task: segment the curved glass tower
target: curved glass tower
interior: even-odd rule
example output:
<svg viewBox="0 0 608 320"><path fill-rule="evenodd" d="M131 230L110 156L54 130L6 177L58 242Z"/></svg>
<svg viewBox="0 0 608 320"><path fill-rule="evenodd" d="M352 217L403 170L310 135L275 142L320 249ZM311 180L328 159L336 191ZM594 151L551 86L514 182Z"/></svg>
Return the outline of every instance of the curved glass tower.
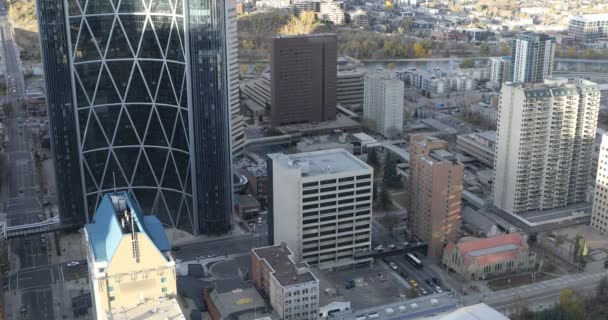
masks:
<svg viewBox="0 0 608 320"><path fill-rule="evenodd" d="M166 225L194 233L223 233L230 229L231 204L230 116L227 73L226 24L224 0L38 0L43 54L47 92L69 92L56 101L49 93L49 111L54 151L59 153L65 144L62 137L54 134L67 126L74 129L63 131L76 142L65 148L78 155L77 159L64 157L64 162L57 161L59 196L82 195L85 221L91 217L103 195L116 189L127 190L145 212L155 214ZM59 174L68 163L79 170L80 190L76 190L75 174L67 179ZM62 215L77 221L79 215L59 202ZM53 25L58 34L42 34ZM62 19L65 35L61 35Z"/></svg>

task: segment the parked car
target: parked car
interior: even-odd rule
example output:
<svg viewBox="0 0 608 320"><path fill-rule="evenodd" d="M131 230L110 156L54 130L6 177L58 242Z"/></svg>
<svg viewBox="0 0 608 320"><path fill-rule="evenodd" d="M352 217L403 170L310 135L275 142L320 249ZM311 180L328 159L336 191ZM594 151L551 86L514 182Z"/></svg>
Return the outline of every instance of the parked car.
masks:
<svg viewBox="0 0 608 320"><path fill-rule="evenodd" d="M398 270L398 266L393 262L390 262L389 265L393 270Z"/></svg>
<svg viewBox="0 0 608 320"><path fill-rule="evenodd" d="M409 282L410 285L414 287L418 287L418 285L416 281L414 279L410 279Z"/></svg>
<svg viewBox="0 0 608 320"><path fill-rule="evenodd" d="M420 293L423 295L427 295L428 293L424 288L420 288Z"/></svg>
<svg viewBox="0 0 608 320"><path fill-rule="evenodd" d="M382 273L378 273L377 276L381 281L384 281L385 279Z"/></svg>
<svg viewBox="0 0 608 320"><path fill-rule="evenodd" d="M432 280L435 285L440 286L441 284L440 280L438 278L434 277L432 277Z"/></svg>
<svg viewBox="0 0 608 320"><path fill-rule="evenodd" d="M77 261L72 261L66 264L68 265L66 266L71 267L77 266L81 263Z"/></svg>
<svg viewBox="0 0 608 320"><path fill-rule="evenodd" d="M442 293L443 291L443 289L439 286L435 286L435 291L438 293Z"/></svg>
<svg viewBox="0 0 608 320"><path fill-rule="evenodd" d="M425 279L425 282L429 287L433 287L433 285L430 279Z"/></svg>
<svg viewBox="0 0 608 320"><path fill-rule="evenodd" d="M407 280L408 278L408 277L407 273L406 273L402 271L402 272L399 273L401 276L402 277Z"/></svg>

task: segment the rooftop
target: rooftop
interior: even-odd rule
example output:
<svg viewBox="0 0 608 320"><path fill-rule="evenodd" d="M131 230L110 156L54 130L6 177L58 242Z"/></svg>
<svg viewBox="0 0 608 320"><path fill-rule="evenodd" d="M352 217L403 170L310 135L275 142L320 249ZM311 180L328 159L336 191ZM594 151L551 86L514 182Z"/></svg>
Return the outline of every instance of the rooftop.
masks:
<svg viewBox="0 0 608 320"><path fill-rule="evenodd" d="M357 310L356 312L344 311L334 314L334 319L348 320L385 319L416 319L433 316L454 310L458 307L456 303L446 292L429 296L425 296L398 302L377 306L362 310Z"/></svg>
<svg viewBox="0 0 608 320"><path fill-rule="evenodd" d="M243 194L236 194L235 197L234 202L243 208L255 207L259 207L260 203L256 200L256 198L249 194L241 195Z"/></svg>
<svg viewBox="0 0 608 320"><path fill-rule="evenodd" d="M587 22L591 22L608 21L608 14L588 14L580 16L572 17L572 20L575 20Z"/></svg>
<svg viewBox="0 0 608 320"><path fill-rule="evenodd" d="M526 240L520 233L511 233L488 238L480 238L466 237L461 239L457 244L451 243L446 247L446 251L450 252L457 246L459 250L459 254L464 258L464 264L468 267L471 263L475 262L480 266L491 265L502 262L513 260L517 255Z"/></svg>
<svg viewBox="0 0 608 320"><path fill-rule="evenodd" d="M214 282L214 287L209 291L209 295L221 318L224 319L257 319L253 316L257 314L258 318L271 308L267 307L265 300L260 295L251 282L246 282L239 280L220 280Z"/></svg>
<svg viewBox="0 0 608 320"><path fill-rule="evenodd" d="M478 320L482 319L503 320L509 320L509 318L505 316L496 310L485 304L482 303L463 307L456 310L447 314L439 315L428 320Z"/></svg>
<svg viewBox="0 0 608 320"><path fill-rule="evenodd" d="M285 155L281 153L268 154L275 162L288 167L301 170L302 176L308 177L340 173L363 170L371 170L371 167L350 153L343 149L333 149L327 150Z"/></svg>
<svg viewBox="0 0 608 320"><path fill-rule="evenodd" d="M123 236L133 232L147 235L161 252L169 251L171 248L163 227L160 221L155 216L147 215L143 215L138 205L133 202L129 195L125 192L119 192L105 195L96 211L90 224L86 224L85 228L95 261L103 261L110 262Z"/></svg>
<svg viewBox="0 0 608 320"><path fill-rule="evenodd" d="M282 286L289 286L297 284L301 284L311 282L318 282L317 278L308 270L308 265L305 263L295 263L292 259L293 254L287 246L283 245L277 245L260 248L252 249L252 251L258 258L266 261L274 271L273 275Z"/></svg>
<svg viewBox="0 0 608 320"><path fill-rule="evenodd" d="M167 319L178 320L184 320L186 319L176 299L158 299L156 300L148 300L138 304L134 307L130 308L111 309L112 313L108 317L109 320L163 320Z"/></svg>

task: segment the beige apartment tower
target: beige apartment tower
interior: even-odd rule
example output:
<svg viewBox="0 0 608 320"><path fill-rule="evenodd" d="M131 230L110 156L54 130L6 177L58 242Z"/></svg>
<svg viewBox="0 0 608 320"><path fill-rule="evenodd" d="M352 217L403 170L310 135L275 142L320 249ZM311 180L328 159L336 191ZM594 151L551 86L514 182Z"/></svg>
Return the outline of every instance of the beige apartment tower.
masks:
<svg viewBox="0 0 608 320"><path fill-rule="evenodd" d="M608 134L604 133L602 137L599 154L598 166L597 170L595 190L591 220L591 226L597 230L604 234L608 234Z"/></svg>
<svg viewBox="0 0 608 320"><path fill-rule="evenodd" d="M599 106L600 94L597 84L581 79L572 82L562 79L555 79L535 84L504 84L501 91L496 142L493 193L493 205L509 213L520 213L558 208L586 201Z"/></svg>
<svg viewBox="0 0 608 320"><path fill-rule="evenodd" d="M410 137L410 173L411 195L409 228L413 236L428 243L428 257L440 258L446 244L457 239L461 224L461 204L462 200L464 165L456 161L455 155L447 150L448 142L436 138L419 134Z"/></svg>

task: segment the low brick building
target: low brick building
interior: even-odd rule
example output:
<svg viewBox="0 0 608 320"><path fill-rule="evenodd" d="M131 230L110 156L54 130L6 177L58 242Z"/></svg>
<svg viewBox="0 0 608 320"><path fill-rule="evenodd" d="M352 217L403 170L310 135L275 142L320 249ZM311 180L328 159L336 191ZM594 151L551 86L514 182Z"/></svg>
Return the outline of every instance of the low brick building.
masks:
<svg viewBox="0 0 608 320"><path fill-rule="evenodd" d="M447 266L468 281L487 279L501 274L519 272L531 270L535 267L536 261L536 254L529 251L526 236L519 233L511 233L488 238L482 238L466 237L462 238L456 243L452 242L448 244L444 250L442 263Z"/></svg>

